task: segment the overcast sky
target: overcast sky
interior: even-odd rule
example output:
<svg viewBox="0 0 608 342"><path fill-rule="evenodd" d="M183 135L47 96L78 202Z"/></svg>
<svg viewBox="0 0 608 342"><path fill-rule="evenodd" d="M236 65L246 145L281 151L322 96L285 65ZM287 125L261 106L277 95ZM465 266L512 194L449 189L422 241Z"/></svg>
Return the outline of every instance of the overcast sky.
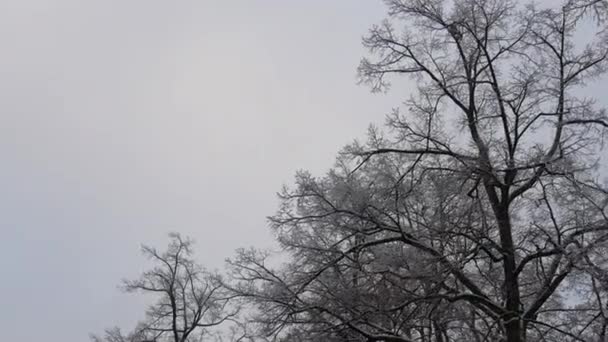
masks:
<svg viewBox="0 0 608 342"><path fill-rule="evenodd" d="M140 242L164 247L168 231L177 231L196 238L198 259L210 267L220 267L237 247L270 245L270 236L265 217L277 210L276 192L302 167L320 175L331 166L337 150L354 138L363 136L370 122L383 123L383 117L405 94L371 95L366 87L356 85L355 69L364 52L359 40L369 27L383 18L385 10L380 1L124 0L0 0L0 229L2 233L0 240L0 341L88 341L88 334L116 324L128 328L143 315L143 299L119 293L117 286L122 278L138 276L144 264L139 252Z"/></svg>
<svg viewBox="0 0 608 342"><path fill-rule="evenodd" d="M363 136L369 123L382 123L387 112L408 96L406 91L394 91L386 95L371 95L366 87L356 85L355 69L364 52L359 38L385 15L381 1L265 0L0 0L0 255L0 341L86 341L89 334L117 324L127 329L142 317L144 299L119 293L117 286L122 278L137 276L145 265L139 251L140 242L163 247L171 230L195 237L198 260L214 269L238 247L270 245L271 239L265 217L274 213L278 204L275 194L283 184L289 184L296 169L307 169L320 175L330 167L338 150L354 138ZM593 88L600 95L603 87Z"/></svg>

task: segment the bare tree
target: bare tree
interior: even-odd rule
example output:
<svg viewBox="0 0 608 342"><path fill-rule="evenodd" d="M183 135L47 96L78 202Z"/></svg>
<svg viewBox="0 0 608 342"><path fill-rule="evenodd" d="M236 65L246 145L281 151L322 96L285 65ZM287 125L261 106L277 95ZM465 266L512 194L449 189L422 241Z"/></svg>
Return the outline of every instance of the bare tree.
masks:
<svg viewBox="0 0 608 342"><path fill-rule="evenodd" d="M392 76L409 75L417 82L417 91L406 103L406 114L396 110L386 120L390 134L371 129L368 142L348 145L328 175L318 179L302 171L296 178L296 186L281 193L282 207L271 220L279 241L291 259L282 267L269 267L265 253L245 249L230 262L235 280L231 290L255 303L259 313L252 320L260 326L259 336L306 336L301 341L508 341L607 341L608 309L608 190L600 181L598 165L608 121L606 111L584 92L586 86L605 75L608 55L607 1L567 0L554 7L537 8L533 4L507 0L386 0L390 18L372 29L364 42L374 56L361 62L359 75L375 91L386 91ZM575 41L581 25L597 30L585 33L586 43Z"/></svg>
<svg viewBox="0 0 608 342"><path fill-rule="evenodd" d="M137 292L153 295L158 300L147 309L145 320L139 323L133 333L124 336L118 328L108 329L103 337L91 336L95 342L125 342L166 341L179 342L208 341L214 335L210 329L219 326L223 323L234 319L238 313L238 308L229 306L230 302L221 284L221 280L217 275L211 274L193 260L192 240L183 237L173 232L170 236L171 241L166 251L160 252L154 248L147 246L142 246L142 253L156 265L134 280L124 280L123 289L128 292Z"/></svg>

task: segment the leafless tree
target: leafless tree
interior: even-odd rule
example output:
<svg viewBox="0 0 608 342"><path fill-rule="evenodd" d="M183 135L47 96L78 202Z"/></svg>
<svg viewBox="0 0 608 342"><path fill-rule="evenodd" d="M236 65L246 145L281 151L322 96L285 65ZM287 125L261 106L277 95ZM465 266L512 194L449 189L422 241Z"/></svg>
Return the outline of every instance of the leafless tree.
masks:
<svg viewBox="0 0 608 342"><path fill-rule="evenodd" d="M251 321L259 326L258 337L307 341L508 341L608 341L608 191L598 178L603 137L608 127L606 111L584 92L587 87L605 74L608 60L607 0L569 0L545 7L509 0L385 0L390 12L387 20L372 29L364 41L373 56L362 61L359 69L360 79L375 91L385 91L396 76L407 75L417 82L417 91L405 102L406 113L397 110L387 117L388 133L371 128L368 141L347 146L328 175L319 179L305 172L298 173L295 187L281 192L282 206L271 222L290 261L272 268L265 253L243 249L230 263L235 281L231 290L256 304L258 312ZM582 43L580 26L587 29Z"/></svg>
<svg viewBox="0 0 608 342"><path fill-rule="evenodd" d="M230 299L226 294L221 284L221 279L207 271L193 260L192 240L183 237L173 232L170 236L171 242L165 252L160 252L154 248L147 246L142 246L142 253L156 265L141 275L138 279L123 281L123 289L128 292L138 292L152 295L158 300L147 309L145 320L139 323L132 333L125 335L117 328L107 330L103 337L91 336L95 342L128 342L163 341L182 342L209 341L215 335L210 329L215 328L228 321L232 321L238 313L238 309L230 305Z"/></svg>

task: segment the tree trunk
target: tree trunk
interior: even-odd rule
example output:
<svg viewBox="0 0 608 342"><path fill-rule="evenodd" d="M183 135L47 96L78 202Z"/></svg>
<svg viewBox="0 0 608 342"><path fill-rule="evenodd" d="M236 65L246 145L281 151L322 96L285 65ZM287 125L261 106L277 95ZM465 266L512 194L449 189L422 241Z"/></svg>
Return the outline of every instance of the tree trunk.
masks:
<svg viewBox="0 0 608 342"><path fill-rule="evenodd" d="M509 193L508 189L502 189L500 199L496 190L487 180L485 186L496 220L498 226L503 257L504 287L504 293L506 301L506 308L508 312L503 319L506 335L506 342L524 342L520 314L520 296L518 278L516 272L515 249L512 234L512 230L509 213L509 202L508 204Z"/></svg>

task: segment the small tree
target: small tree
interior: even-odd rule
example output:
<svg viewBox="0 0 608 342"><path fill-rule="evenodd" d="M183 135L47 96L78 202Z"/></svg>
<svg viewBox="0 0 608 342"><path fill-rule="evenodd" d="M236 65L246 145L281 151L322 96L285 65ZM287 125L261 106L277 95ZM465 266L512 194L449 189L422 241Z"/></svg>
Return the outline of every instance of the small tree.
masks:
<svg viewBox="0 0 608 342"><path fill-rule="evenodd" d="M124 335L118 328L106 330L104 337L92 336L94 342L130 342L161 341L184 342L207 340L212 333L210 329L228 321L233 320L238 313L238 309L229 307L229 301L221 284L221 279L207 271L200 265L193 260L192 240L182 237L176 233L169 234L171 241L166 251L161 253L154 248L147 246L142 246L142 253L156 265L134 280L124 280L122 288L127 292L137 292L153 295L158 300L146 310L146 318L136 327L132 333Z"/></svg>

